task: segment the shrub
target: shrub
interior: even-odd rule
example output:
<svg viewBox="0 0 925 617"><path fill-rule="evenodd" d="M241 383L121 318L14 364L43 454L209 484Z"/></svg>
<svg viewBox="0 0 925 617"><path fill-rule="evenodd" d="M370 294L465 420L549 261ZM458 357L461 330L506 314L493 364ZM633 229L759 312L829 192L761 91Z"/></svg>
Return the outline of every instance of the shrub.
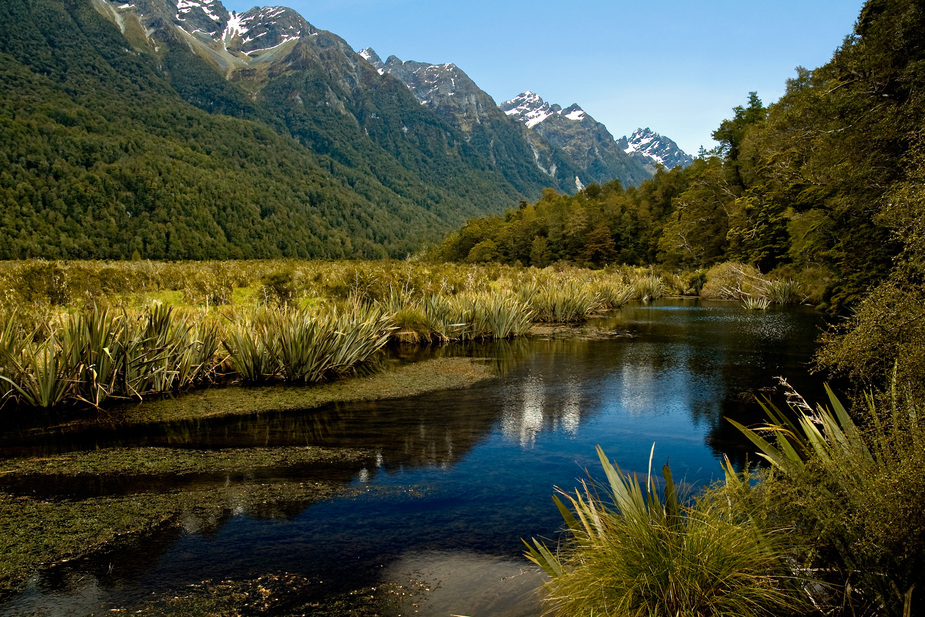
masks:
<svg viewBox="0 0 925 617"><path fill-rule="evenodd" d="M724 262L709 269L706 274L706 281L701 288L701 297L708 299L719 299L742 300L749 296L764 297L764 286L766 282L755 267L746 264L731 262Z"/></svg>
<svg viewBox="0 0 925 617"><path fill-rule="evenodd" d="M793 555L802 567L813 572L842 593L830 596L829 603L849 614L906 617L921 613L922 590L925 586L925 512L920 505L925 501L925 427L920 420L918 408L893 404L884 415L877 408L871 396L858 414L867 426L858 426L829 388L830 408L812 408L793 392L795 421L770 404L765 407L771 422L755 430L733 423L754 443L773 468L754 507L769 524L784 524L793 529L803 549Z"/></svg>

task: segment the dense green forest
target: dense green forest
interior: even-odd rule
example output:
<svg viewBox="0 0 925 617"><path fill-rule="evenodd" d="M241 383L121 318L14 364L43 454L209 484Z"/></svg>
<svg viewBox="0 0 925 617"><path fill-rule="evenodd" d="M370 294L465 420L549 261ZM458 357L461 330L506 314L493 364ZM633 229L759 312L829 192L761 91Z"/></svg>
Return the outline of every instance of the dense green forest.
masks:
<svg viewBox="0 0 925 617"><path fill-rule="evenodd" d="M524 204L500 217L475 218L445 240L435 253L443 259L474 262L494 260L540 266L562 259L596 267L613 261L701 269L726 260L750 263L766 273L778 269L821 272L829 282L823 300L836 313L856 304L867 289L888 276L899 254L913 250L909 228L918 224L921 207L915 196L923 174L921 156L916 155L922 136L925 83L925 14L916 2L897 0L867 3L853 32L828 63L812 71L799 67L780 100L766 107L755 93L712 133L719 146L685 169L662 170L639 187L624 189L616 183L589 187L574 197L547 192L535 204Z"/></svg>
<svg viewBox="0 0 925 617"><path fill-rule="evenodd" d="M228 82L183 42L162 32L155 35L156 52L130 41L86 0L11 0L0 4L0 209L0 259L150 258L169 259L308 257L324 258L405 256L429 239L434 241L466 219L515 204L524 195L509 184L448 126L427 110L395 79L381 79L370 66L363 75L374 81L356 92L333 91L339 83L325 78L315 56L304 60L315 72L290 70L266 84ZM335 95L352 106L344 110L294 104L294 90L309 101ZM357 124L368 117L371 128Z"/></svg>

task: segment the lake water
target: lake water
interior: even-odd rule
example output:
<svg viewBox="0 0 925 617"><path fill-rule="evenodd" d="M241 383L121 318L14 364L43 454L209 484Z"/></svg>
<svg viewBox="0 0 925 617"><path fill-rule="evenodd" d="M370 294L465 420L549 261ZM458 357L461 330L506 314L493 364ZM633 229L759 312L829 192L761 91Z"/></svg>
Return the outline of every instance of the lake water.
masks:
<svg viewBox="0 0 925 617"><path fill-rule="evenodd" d="M740 466L748 453L744 440L724 417L750 423L762 419L752 394L769 393L782 374L810 400L820 400L821 382L806 371L822 323L817 313L803 308L748 312L735 303L666 301L627 307L595 322L597 334L593 337L534 339L499 344L450 347L432 353L485 357L498 368L500 377L466 389L372 403L335 405L318 410L174 425L143 435L96 436L102 446L112 443L202 448L307 445L345 446L368 449L371 456L356 464L325 467L280 467L257 478L201 477L198 483L286 484L324 479L350 489L346 496L317 503L268 503L264 510L228 508L218 520L185 522L184 530L156 534L121 551L37 578L26 592L0 608L2 615L88 615L187 590L201 581L253 580L265 575L298 576L314 584L299 597L253 614L302 614L307 601L388 584L389 601L382 614L538 616L538 573L523 557L522 537L556 538L562 521L550 498L555 486L570 489L589 474L598 478L597 444L624 470L645 474L653 442L655 470L668 461L675 477L693 490L721 476L720 462L725 454ZM138 489L117 483L30 488L70 497ZM168 483L143 490L183 490Z"/></svg>

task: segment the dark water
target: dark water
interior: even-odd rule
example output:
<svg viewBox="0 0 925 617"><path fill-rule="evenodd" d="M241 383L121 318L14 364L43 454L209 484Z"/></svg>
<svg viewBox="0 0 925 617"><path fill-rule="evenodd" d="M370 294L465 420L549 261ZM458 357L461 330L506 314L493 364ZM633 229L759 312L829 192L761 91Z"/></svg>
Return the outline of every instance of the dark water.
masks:
<svg viewBox="0 0 925 617"><path fill-rule="evenodd" d="M171 424L140 434L129 432L93 434L94 445L127 444L206 448L317 444L368 449L372 454L365 462L344 466L275 469L257 481L298 482L321 478L357 489L348 497L312 504L276 504L263 513L228 511L221 520L161 534L97 563L82 563L80 576L61 568L54 576L39 577L25 594L0 607L0 614L84 615L132 603L153 593L165 594L203 580L246 579L269 573L295 573L324 583L325 592L338 593L384 582L417 579L439 587L418 610L431 615L530 615L539 612L531 590L538 580L522 556L522 537L555 538L562 522L550 498L555 486L569 488L600 467L594 451L597 444L626 471L646 472L653 442L655 469L668 460L675 476L693 489L721 476L720 461L726 454L740 466L748 453L744 441L724 417L748 423L762 419L752 394L772 391L776 375L784 375L812 401L821 395L821 384L806 371L821 322L816 313L802 309L747 311L735 304L690 302L630 306L597 323L603 331L632 334L591 340L533 340L439 351L492 358L502 376L467 389L373 403L341 405L300 413L265 414L257 418ZM30 487L30 491L73 496L139 490L136 484L116 481ZM205 476L183 481L203 483L236 481ZM69 447L58 438L45 446L60 449ZM143 490L176 490L177 486L146 486Z"/></svg>

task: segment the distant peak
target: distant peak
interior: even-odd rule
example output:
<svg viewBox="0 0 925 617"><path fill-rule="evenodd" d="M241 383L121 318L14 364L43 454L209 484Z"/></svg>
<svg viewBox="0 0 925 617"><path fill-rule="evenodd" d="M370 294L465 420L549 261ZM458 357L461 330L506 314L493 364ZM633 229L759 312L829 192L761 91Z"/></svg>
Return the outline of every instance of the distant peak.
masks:
<svg viewBox="0 0 925 617"><path fill-rule="evenodd" d="M621 146L627 154L642 157L654 163L660 164L670 169L678 165L685 167L693 162L693 157L681 150L674 141L646 127L637 129L628 137L624 137L621 141Z"/></svg>
<svg viewBox="0 0 925 617"><path fill-rule="evenodd" d="M370 47L368 47L358 52L358 54L362 57L374 67L380 70L384 65L384 64L378 54Z"/></svg>

